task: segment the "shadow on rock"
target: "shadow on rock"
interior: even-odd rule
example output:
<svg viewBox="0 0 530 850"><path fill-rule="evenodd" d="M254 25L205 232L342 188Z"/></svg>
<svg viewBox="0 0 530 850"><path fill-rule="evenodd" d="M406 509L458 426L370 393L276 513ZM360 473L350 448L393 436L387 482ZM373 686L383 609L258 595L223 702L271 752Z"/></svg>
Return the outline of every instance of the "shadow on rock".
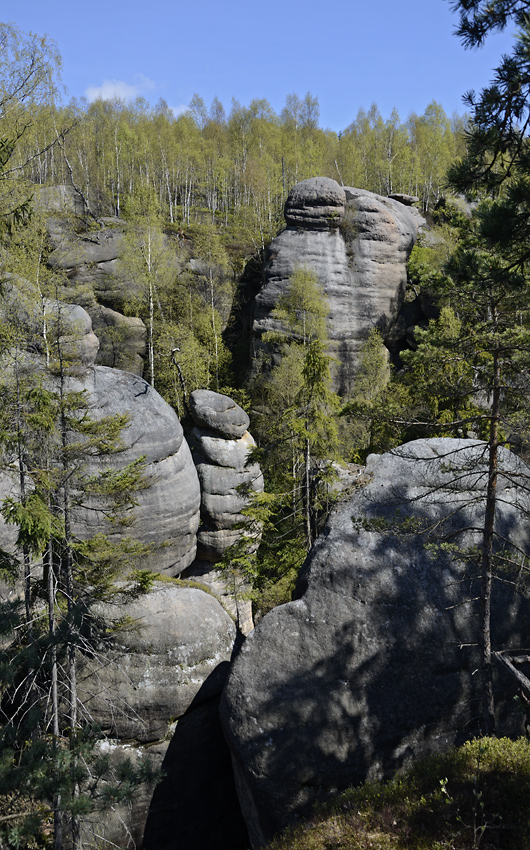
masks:
<svg viewBox="0 0 530 850"><path fill-rule="evenodd" d="M236 793L230 756L221 728L218 714L219 696L206 697L211 691L206 680L188 710L179 720L162 765L163 778L154 791L145 828L143 844L144 850L230 850L245 850L248 846L248 836ZM229 662L223 662L212 674L217 680L223 668L229 669Z"/></svg>

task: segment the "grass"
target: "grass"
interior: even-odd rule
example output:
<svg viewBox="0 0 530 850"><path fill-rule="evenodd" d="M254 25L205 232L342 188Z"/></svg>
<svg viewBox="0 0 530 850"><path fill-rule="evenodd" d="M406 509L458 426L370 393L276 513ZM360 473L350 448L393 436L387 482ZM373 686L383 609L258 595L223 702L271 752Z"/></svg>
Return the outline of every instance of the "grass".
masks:
<svg viewBox="0 0 530 850"><path fill-rule="evenodd" d="M512 740L491 738L472 741L444 756L431 757L416 766L407 774L388 783L372 783L347 791L316 812L309 822L285 833L270 845L270 850L530 850L530 743L526 739Z"/></svg>

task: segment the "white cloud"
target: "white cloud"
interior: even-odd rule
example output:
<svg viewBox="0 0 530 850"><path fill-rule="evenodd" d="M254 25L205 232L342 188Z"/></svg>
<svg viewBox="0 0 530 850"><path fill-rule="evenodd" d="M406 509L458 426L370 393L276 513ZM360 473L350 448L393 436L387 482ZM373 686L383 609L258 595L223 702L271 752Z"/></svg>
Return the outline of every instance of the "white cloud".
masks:
<svg viewBox="0 0 530 850"><path fill-rule="evenodd" d="M85 95L90 103L98 99L105 100L111 100L115 98L126 100L131 100L139 96L145 95L155 87L155 83L149 79L140 74L135 77L136 82L131 84L121 80L104 80L100 86L89 86L85 91Z"/></svg>
<svg viewBox="0 0 530 850"><path fill-rule="evenodd" d="M169 107L171 111L172 111L175 117L176 118L188 111L189 107L188 105L181 105L177 106L171 106Z"/></svg>

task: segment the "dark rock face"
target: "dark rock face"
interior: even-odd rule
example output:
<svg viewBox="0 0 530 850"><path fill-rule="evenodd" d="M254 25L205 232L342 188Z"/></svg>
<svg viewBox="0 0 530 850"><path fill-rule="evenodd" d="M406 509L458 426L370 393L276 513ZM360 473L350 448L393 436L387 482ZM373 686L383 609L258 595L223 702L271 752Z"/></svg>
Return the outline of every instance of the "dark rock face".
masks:
<svg viewBox="0 0 530 850"><path fill-rule="evenodd" d="M260 355L271 355L271 348L262 341L263 334L270 330L281 331L281 326L271 315L280 297L287 289L290 278L296 269L302 267L314 272L322 284L329 306L328 330L330 355L338 361L333 377L335 390L345 395L352 389L360 348L371 328L377 326L385 336L390 331L402 301L406 283L406 263L423 220L417 210L397 201L353 188L343 188L329 178L315 178L296 184L285 203L287 227L271 243L264 273L264 284L255 299L252 333L252 353L254 374L260 367Z"/></svg>
<svg viewBox="0 0 530 850"><path fill-rule="evenodd" d="M141 457L146 459L146 476L149 486L137 494L138 504L134 511L135 521L127 534L153 547L152 552L146 556L144 565L152 570L172 576L178 575L194 560L196 549L196 534L199 522L200 490L196 470L178 418L173 410L152 387L136 375L101 366L89 368L81 377L69 378L70 389L86 391L91 417L96 418L126 413L130 416L130 422L121 435L125 450L113 456L112 465L123 466ZM110 538L119 533L106 523L103 511L78 508L75 514L76 531L84 538L97 533L108 533ZM109 465L108 459L92 459L95 474Z"/></svg>
<svg viewBox="0 0 530 850"><path fill-rule="evenodd" d="M387 523L397 516L434 527L445 517L447 534L470 527L479 528L487 475L484 443L438 439L417 441L385 455L368 458L369 484L338 506L309 555L300 577L297 600L270 612L247 639L229 677L222 702L222 720L235 767L238 792L254 847L258 847L316 802L352 784L390 775L416 758L446 748L474 734L480 721L478 658L479 587L475 558L465 563L440 550L429 550L425 544L436 540L410 526L408 533L372 529L365 519ZM527 548L529 532L525 516L530 500L519 480L530 471L510 453L502 452L501 463L505 473L499 479L498 530ZM527 646L530 635L529 602L506 583L494 585L493 649ZM512 685L497 669L495 684L499 733L522 733L522 718L514 715ZM480 534L466 530L457 541L467 546L477 546Z"/></svg>
<svg viewBox="0 0 530 850"><path fill-rule="evenodd" d="M217 696L192 707L179 721L162 764L164 777L155 790L150 806L142 844L143 850L248 850L248 835L236 794L230 755L220 726L219 715L219 697Z"/></svg>

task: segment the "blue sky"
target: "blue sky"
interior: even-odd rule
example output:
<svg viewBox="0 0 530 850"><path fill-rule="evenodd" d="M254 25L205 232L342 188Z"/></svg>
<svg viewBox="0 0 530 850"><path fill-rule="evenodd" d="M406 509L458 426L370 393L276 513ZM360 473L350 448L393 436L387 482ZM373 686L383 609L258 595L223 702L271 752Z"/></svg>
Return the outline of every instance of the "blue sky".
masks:
<svg viewBox="0 0 530 850"><path fill-rule="evenodd" d="M23 29L54 37L63 58L63 79L68 91L65 99L141 95L154 104L162 97L177 112L186 106L195 92L203 97L208 107L216 95L229 113L233 96L246 106L254 98L266 98L277 113L281 111L287 94L294 92L303 97L308 90L319 98L321 126L341 131L354 119L358 109L376 103L385 118L395 106L403 120L413 111L422 113L431 100L439 101L449 115L463 112L462 93L471 88L479 89L488 82L502 52L508 52L511 40L508 34L493 36L481 50L465 51L453 33L457 20L447 0L269 0L150 0L94 0L80 4L58 0L20 0L18 4L9 4L9 19Z"/></svg>

